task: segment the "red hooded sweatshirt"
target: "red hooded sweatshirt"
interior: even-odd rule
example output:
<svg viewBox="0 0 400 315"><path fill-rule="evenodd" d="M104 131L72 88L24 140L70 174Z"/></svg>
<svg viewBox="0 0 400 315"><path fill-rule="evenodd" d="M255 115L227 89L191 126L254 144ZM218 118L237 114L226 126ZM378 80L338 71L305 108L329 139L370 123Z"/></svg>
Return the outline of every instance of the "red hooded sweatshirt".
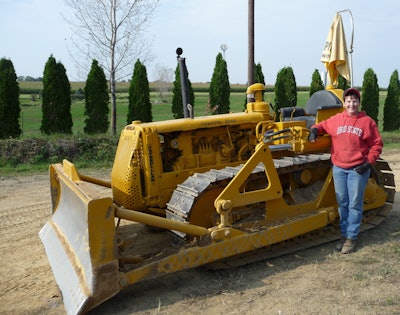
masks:
<svg viewBox="0 0 400 315"><path fill-rule="evenodd" d="M375 121L371 118L363 111L354 116L350 116L345 110L312 127L317 128L319 134L329 134L332 140L331 153L331 159L333 164L339 167L349 169L366 162L374 164L379 157L382 151L383 143Z"/></svg>

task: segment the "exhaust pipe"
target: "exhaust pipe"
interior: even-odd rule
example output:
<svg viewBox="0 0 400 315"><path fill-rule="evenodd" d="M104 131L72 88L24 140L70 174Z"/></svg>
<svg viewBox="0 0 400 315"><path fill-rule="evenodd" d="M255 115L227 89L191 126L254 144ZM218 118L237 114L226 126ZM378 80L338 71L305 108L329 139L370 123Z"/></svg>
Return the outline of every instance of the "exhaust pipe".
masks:
<svg viewBox="0 0 400 315"><path fill-rule="evenodd" d="M194 117L193 112L193 107L190 103L189 93L188 82L188 74L185 61L185 58L184 58L180 56L183 52L182 48L177 48L176 52L178 56L177 57L178 62L180 70L180 76L181 86L182 98L183 108L184 118L192 118Z"/></svg>

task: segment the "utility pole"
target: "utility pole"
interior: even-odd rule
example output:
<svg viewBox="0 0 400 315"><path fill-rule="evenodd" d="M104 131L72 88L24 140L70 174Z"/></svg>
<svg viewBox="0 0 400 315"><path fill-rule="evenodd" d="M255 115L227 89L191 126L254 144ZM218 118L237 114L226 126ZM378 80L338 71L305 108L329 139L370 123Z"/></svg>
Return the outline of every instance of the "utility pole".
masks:
<svg viewBox="0 0 400 315"><path fill-rule="evenodd" d="M254 0L248 0L248 76L247 85L249 86L253 84L254 82Z"/></svg>

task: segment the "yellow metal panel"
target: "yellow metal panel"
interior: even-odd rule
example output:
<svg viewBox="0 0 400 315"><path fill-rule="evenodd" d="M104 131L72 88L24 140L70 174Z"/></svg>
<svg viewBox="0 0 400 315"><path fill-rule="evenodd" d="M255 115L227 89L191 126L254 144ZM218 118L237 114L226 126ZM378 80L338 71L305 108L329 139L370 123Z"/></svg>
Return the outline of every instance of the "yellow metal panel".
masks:
<svg viewBox="0 0 400 315"><path fill-rule="evenodd" d="M140 146L141 136L141 132L135 129L135 130L126 129L122 131L118 145L114 163L111 176L114 201L118 204L137 210L144 210L144 201L142 197L142 190L140 178L140 168L143 157L143 153Z"/></svg>
<svg viewBox="0 0 400 315"><path fill-rule="evenodd" d="M234 178L226 187L215 201L213 205L218 209L224 201L229 201L238 207L249 204L276 199L282 196L283 192L279 177L273 163L273 159L267 144L260 144L251 158L247 161L245 165ZM268 181L268 187L259 190L247 192L244 194L241 193L241 188L251 173L259 163L264 163L265 171Z"/></svg>
<svg viewBox="0 0 400 315"><path fill-rule="evenodd" d="M209 245L200 247L196 246L181 249L179 252L137 268L123 275L124 278L123 285L127 285L141 281L141 280L154 278L166 274L203 265L217 260L229 257L280 242L323 227L328 223L328 215L326 211L320 211L298 219L260 231L253 233L230 233L235 236L222 242L216 242Z"/></svg>
<svg viewBox="0 0 400 315"><path fill-rule="evenodd" d="M66 173L60 165L54 169L57 173L59 184L59 200L57 208L50 221L44 226L39 235L43 243L52 269L57 282L62 292L65 306L69 313L79 313L91 309L119 292L119 275L115 236L114 217L111 198L92 199L90 195L94 195L92 189L85 191L89 186L85 185L78 180L72 181L77 177ZM72 164L67 164L66 171L70 172L74 168Z"/></svg>
<svg viewBox="0 0 400 315"><path fill-rule="evenodd" d="M191 118L187 118L155 122L143 123L132 126L128 126L124 129L132 129L133 127L137 130L145 128L154 128L154 132L161 133L166 133L180 131L196 130L206 128L212 128L220 126L245 124L252 123L256 124L261 121L270 119L269 114L265 112L261 112L238 113L234 113L215 115Z"/></svg>

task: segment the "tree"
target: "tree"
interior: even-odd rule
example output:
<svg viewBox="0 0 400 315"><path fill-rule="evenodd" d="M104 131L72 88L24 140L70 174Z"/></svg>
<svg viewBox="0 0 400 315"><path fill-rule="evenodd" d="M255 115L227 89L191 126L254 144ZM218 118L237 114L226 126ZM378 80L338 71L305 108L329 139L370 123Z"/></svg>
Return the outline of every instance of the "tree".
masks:
<svg viewBox="0 0 400 315"><path fill-rule="evenodd" d="M156 85L159 97L162 102L166 102L167 100L167 94L172 82L173 76L173 70L159 64L156 64L154 70L154 75L156 83Z"/></svg>
<svg viewBox="0 0 400 315"><path fill-rule="evenodd" d="M350 86L347 80L343 76L339 74L338 79L338 84L337 88L340 89L342 89L344 91L349 88L350 88Z"/></svg>
<svg viewBox="0 0 400 315"><path fill-rule="evenodd" d="M68 134L72 133L72 124L73 126L71 111L71 87L64 66L51 55L45 65L43 80L42 103L42 123L40 128L41 132L46 134L59 133L64 133Z"/></svg>
<svg viewBox="0 0 400 315"><path fill-rule="evenodd" d="M400 117L399 119L400 111L400 88L399 75L397 69L392 73L387 91L387 96L384 103L384 114L383 131L389 131L398 130L400 127Z"/></svg>
<svg viewBox="0 0 400 315"><path fill-rule="evenodd" d="M371 68L368 68L364 74L363 86L362 86L361 109L364 110L378 125L379 101L379 89L377 76Z"/></svg>
<svg viewBox="0 0 400 315"><path fill-rule="evenodd" d="M19 123L20 112L19 91L19 86L17 80L17 78L12 61L8 59L2 58L0 61L0 138L17 137L21 134L21 129Z"/></svg>
<svg viewBox="0 0 400 315"><path fill-rule="evenodd" d="M276 81L275 86L275 103L274 110L276 114L277 120L279 116L279 109L283 107L295 107L297 104L297 88L295 78L291 67L284 67L278 72Z"/></svg>
<svg viewBox="0 0 400 315"><path fill-rule="evenodd" d="M67 6L72 9L74 17L68 20L72 27L74 35L73 44L76 48L76 55L79 55L75 59L78 66L82 67L82 62L87 62L87 59L95 58L103 68L107 70L109 77L110 83L112 111L111 120L111 133L116 135L116 82L118 79L117 73L121 78L126 77L128 68L139 57L145 58L149 57L149 49L147 41L146 26L148 24L150 17L157 5L159 0L136 1L128 0L64 0Z"/></svg>
<svg viewBox="0 0 400 315"><path fill-rule="evenodd" d="M213 73L210 85L209 96L209 102L210 108L215 108L214 113L219 114L225 113L229 113L230 109L230 89L229 80L226 61L223 58L222 54L220 52L216 58L216 62Z"/></svg>
<svg viewBox="0 0 400 315"><path fill-rule="evenodd" d="M183 107L182 92L180 74L180 69L178 64L175 71L175 80L173 83L173 92L172 107L172 111L174 118L183 118L184 116ZM195 97L191 82L189 78L188 79L189 101L189 102L192 106L194 108L195 101ZM189 76L188 74L187 72L187 76Z"/></svg>
<svg viewBox="0 0 400 315"><path fill-rule="evenodd" d="M152 111L150 99L150 93L148 80L147 76L147 72L145 67L138 58L135 64L132 79L130 84L129 93L129 106L128 110L127 119L128 124L135 120L139 120L143 122L152 122Z"/></svg>
<svg viewBox="0 0 400 315"><path fill-rule="evenodd" d="M86 117L85 122L84 132L88 134L104 133L108 131L109 123L108 117L109 111L109 97L106 78L103 69L99 66L98 61L94 59L92 62L92 66L87 78L84 90L85 100L85 111L84 113Z"/></svg>
<svg viewBox="0 0 400 315"><path fill-rule="evenodd" d="M312 82L311 82L309 95L310 97L316 92L322 90L324 90L324 85L322 81L321 76L318 70L316 69L315 69L312 75Z"/></svg>
<svg viewBox="0 0 400 315"><path fill-rule="evenodd" d="M262 67L260 63L259 62L256 66L255 64L254 73L254 83L263 83L261 84L265 85L265 80L264 75L262 71Z"/></svg>

